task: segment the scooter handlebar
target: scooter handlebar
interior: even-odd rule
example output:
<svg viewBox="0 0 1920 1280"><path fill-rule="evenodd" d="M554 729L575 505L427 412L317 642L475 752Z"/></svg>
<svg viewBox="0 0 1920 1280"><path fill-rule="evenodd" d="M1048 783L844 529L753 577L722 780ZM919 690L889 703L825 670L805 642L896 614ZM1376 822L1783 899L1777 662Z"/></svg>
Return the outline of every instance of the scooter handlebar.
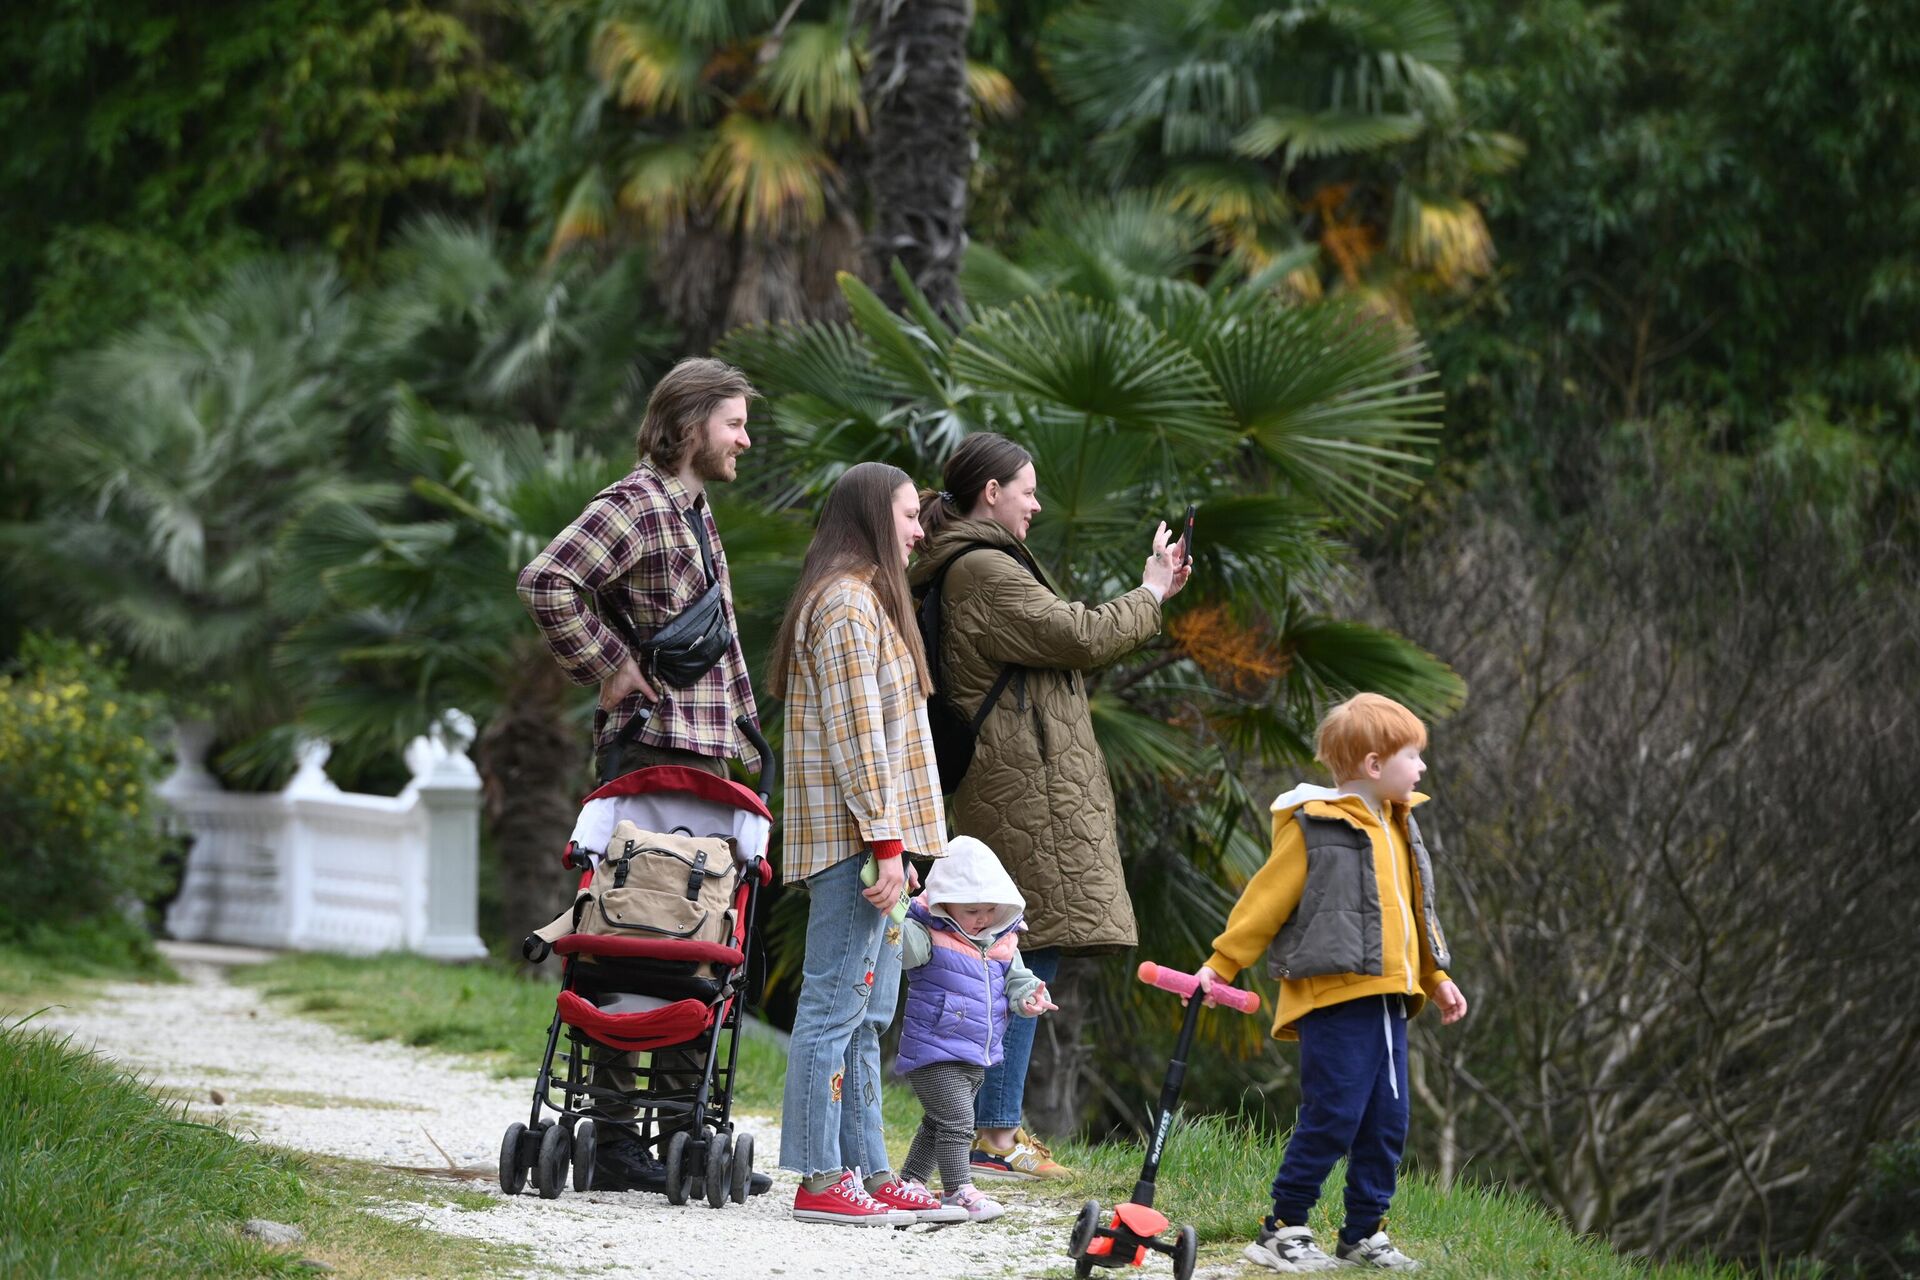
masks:
<svg viewBox="0 0 1920 1280"><path fill-rule="evenodd" d="M1195 975L1160 966L1151 962L1142 962L1138 969L1139 981L1187 997L1194 995L1200 986ZM1261 1002L1257 993L1241 989L1222 981L1216 981L1210 991L1211 998L1217 1005L1248 1014L1258 1012Z"/></svg>

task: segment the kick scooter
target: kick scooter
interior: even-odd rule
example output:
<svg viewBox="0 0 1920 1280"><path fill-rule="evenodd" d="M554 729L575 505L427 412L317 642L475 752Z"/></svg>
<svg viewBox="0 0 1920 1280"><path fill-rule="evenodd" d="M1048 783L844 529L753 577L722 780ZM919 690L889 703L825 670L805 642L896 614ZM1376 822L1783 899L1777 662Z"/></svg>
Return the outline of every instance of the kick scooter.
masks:
<svg viewBox="0 0 1920 1280"><path fill-rule="evenodd" d="M1169 1242L1162 1238L1170 1226L1167 1217L1152 1208L1157 1174L1186 1071L1186 1064L1203 1001L1190 998L1159 1100L1156 1117L1141 1174L1129 1200L1114 1207L1110 1220L1102 1225L1100 1204L1093 1200L1083 1204L1067 1247L1078 1277L1089 1277L1095 1267L1142 1266L1149 1250L1170 1254L1175 1280L1189 1280L1195 1263L1197 1236L1192 1225L1183 1225ZM1137 972L1140 981L1191 998L1198 992L1197 977L1143 961ZM1215 1004L1251 1015L1260 1008L1259 995L1217 981L1210 992Z"/></svg>

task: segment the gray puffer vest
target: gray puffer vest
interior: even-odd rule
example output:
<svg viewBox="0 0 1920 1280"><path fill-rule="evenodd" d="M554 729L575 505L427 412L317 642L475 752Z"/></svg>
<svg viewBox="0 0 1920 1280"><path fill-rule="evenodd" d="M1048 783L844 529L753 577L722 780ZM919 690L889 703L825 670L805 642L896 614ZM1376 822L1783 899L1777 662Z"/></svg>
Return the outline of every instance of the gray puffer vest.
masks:
<svg viewBox="0 0 1920 1280"><path fill-rule="evenodd" d="M1270 978L1295 979L1346 973L1379 976L1383 973L1381 906L1370 835L1344 819L1309 815L1302 805L1293 815L1304 836L1307 853L1307 875L1299 905L1277 934L1269 950L1267 970ZM1425 934L1437 966L1445 969L1451 962L1435 909L1434 880L1431 861L1412 813L1406 815L1406 832L1418 872Z"/></svg>

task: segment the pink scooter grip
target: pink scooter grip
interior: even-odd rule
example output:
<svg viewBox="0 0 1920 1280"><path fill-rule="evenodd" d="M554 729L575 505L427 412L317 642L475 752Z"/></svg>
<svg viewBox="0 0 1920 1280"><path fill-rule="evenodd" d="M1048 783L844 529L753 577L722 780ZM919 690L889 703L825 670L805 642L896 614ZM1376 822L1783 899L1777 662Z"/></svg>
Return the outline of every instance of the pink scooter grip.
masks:
<svg viewBox="0 0 1920 1280"><path fill-rule="evenodd" d="M1139 981L1184 996L1192 996L1198 989L1198 980L1194 975L1163 967L1150 962L1142 962L1137 970ZM1215 981L1210 996L1217 1005L1251 1015L1259 1010L1261 1002L1259 994L1235 987L1223 981Z"/></svg>

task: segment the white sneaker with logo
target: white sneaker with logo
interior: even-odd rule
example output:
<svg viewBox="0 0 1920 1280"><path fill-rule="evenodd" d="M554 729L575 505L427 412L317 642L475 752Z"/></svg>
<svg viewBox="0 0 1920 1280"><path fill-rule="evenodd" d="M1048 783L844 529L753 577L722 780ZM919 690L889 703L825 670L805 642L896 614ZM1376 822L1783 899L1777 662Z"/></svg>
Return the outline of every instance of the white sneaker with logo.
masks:
<svg viewBox="0 0 1920 1280"><path fill-rule="evenodd" d="M1272 1230L1263 1226L1253 1242L1243 1249L1243 1256L1248 1260L1278 1272L1289 1273L1314 1272L1335 1269L1341 1264L1317 1246L1310 1228L1305 1226L1285 1226Z"/></svg>
<svg viewBox="0 0 1920 1280"><path fill-rule="evenodd" d="M1350 1265L1393 1271L1410 1271L1420 1269L1422 1264L1394 1248L1384 1231L1378 1231L1370 1236L1350 1245L1344 1242L1336 1246L1337 1257Z"/></svg>

